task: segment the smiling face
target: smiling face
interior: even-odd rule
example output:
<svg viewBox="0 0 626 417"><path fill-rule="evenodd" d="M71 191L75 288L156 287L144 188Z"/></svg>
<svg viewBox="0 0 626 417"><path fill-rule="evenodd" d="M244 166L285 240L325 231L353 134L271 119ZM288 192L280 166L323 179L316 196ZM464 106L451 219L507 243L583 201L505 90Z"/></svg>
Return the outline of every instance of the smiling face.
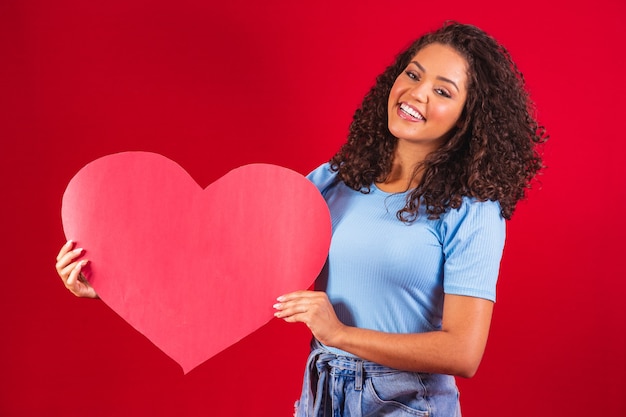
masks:
<svg viewBox="0 0 626 417"><path fill-rule="evenodd" d="M402 73L396 79L390 91L388 103L388 127L391 133L401 141L405 141L425 147L431 152L443 144L461 117L467 95L467 62L454 48L438 43L432 43L419 50Z"/></svg>

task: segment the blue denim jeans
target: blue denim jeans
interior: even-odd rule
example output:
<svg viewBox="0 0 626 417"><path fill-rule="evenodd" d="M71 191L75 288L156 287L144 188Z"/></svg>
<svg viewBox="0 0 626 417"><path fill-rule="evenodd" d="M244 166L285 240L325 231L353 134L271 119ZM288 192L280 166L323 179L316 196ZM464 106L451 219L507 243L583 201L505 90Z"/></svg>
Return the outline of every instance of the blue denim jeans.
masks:
<svg viewBox="0 0 626 417"><path fill-rule="evenodd" d="M392 416L460 417L459 393L453 377L448 375L408 372L401 371L356 358L336 355L321 346L318 342L314 341L312 350L307 363L301 397L297 403L295 417L339 417Z"/></svg>

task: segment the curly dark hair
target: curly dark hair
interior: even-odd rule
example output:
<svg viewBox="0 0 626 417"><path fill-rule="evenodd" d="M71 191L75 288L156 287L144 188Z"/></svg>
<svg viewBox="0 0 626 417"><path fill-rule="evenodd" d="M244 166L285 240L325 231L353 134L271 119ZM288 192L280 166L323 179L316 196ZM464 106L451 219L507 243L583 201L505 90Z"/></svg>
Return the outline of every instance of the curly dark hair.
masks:
<svg viewBox="0 0 626 417"><path fill-rule="evenodd" d="M526 91L524 78L506 49L493 38L477 27L455 22L447 22L439 30L425 34L397 56L395 62L376 78L376 83L367 94L354 114L347 141L330 161L331 167L346 185L367 194L374 182L385 180L391 169L397 140L388 130L388 97L396 78L401 74L418 51L427 45L437 43L453 47L468 63L467 97L461 118L461 124L440 148L429 154L413 175L423 174L417 187L408 193L406 206L396 214L399 219L408 223L416 218L420 205L424 204L429 219L436 219L451 208L460 208L463 197L473 197L480 201L499 201L503 218L510 219L518 201L524 198L532 180L544 164L536 146L548 138L543 127L539 125L534 116L534 105Z"/></svg>

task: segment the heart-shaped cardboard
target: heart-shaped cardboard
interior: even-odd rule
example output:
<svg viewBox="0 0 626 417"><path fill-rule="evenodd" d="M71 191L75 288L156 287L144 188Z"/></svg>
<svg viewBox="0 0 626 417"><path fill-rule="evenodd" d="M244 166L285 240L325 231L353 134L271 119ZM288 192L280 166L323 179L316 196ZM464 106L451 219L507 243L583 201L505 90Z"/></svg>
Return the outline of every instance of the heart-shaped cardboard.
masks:
<svg viewBox="0 0 626 417"><path fill-rule="evenodd" d="M266 164L251 164L233 170L203 190L179 165L161 155L145 152L124 152L103 157L88 164L74 176L63 195L62 216L65 235L87 250L86 256L90 261L88 279L104 302L180 365L185 373L267 323L273 316L273 306L277 295L310 287L322 268L329 248L331 229L328 209L317 188L300 174L282 167Z"/></svg>

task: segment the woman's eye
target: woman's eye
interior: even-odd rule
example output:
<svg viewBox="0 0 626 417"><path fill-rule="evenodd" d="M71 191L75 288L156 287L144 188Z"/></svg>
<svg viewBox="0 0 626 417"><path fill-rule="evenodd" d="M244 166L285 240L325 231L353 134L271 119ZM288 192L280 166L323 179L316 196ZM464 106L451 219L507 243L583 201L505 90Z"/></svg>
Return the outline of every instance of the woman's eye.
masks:
<svg viewBox="0 0 626 417"><path fill-rule="evenodd" d="M451 95L447 90L439 88L435 89L435 92L440 95L445 97L450 98L451 96Z"/></svg>
<svg viewBox="0 0 626 417"><path fill-rule="evenodd" d="M418 74L414 73L410 71L406 71L407 76L410 78L414 80L419 80L419 78Z"/></svg>

